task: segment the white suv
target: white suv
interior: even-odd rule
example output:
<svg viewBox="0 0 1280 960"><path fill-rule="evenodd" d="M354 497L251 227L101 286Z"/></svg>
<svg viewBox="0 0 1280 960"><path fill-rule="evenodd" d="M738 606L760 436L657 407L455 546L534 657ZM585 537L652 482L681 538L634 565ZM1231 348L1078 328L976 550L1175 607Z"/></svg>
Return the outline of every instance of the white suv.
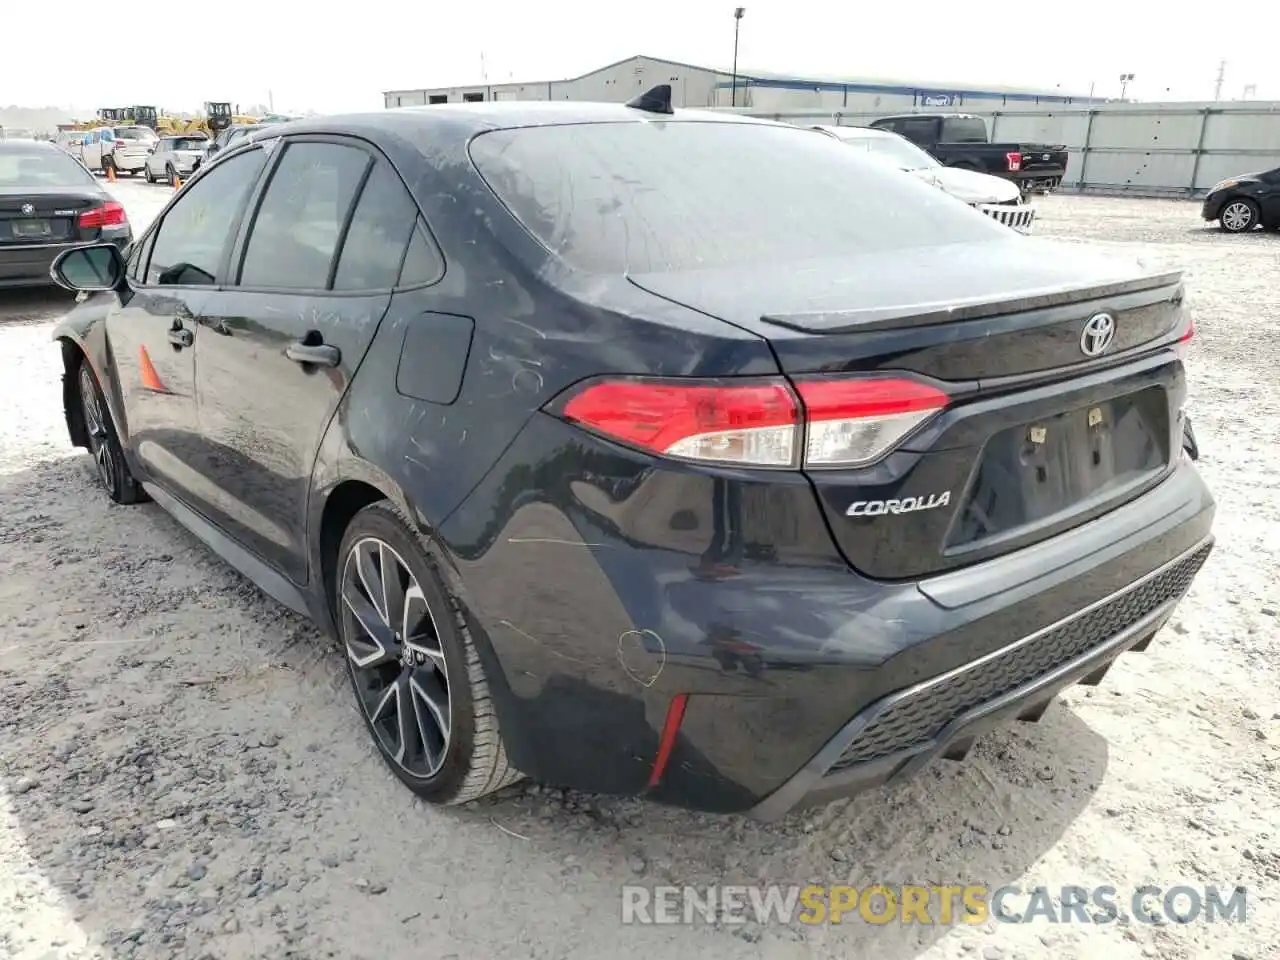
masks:
<svg viewBox="0 0 1280 960"><path fill-rule="evenodd" d="M134 126L106 126L93 129L86 134L82 158L88 169L105 173L113 169L118 173L127 173L134 175L144 170L146 162L158 140L157 134L148 127L138 125Z"/></svg>

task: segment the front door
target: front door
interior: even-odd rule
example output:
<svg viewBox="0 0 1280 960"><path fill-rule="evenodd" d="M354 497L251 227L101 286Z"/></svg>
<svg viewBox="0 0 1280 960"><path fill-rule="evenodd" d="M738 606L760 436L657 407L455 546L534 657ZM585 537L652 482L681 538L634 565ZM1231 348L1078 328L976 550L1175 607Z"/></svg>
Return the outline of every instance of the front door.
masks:
<svg viewBox="0 0 1280 960"><path fill-rule="evenodd" d="M274 149L279 156L231 259L241 264L234 280L204 303L197 366L198 408L209 482L217 487L221 512L218 522L234 537L296 583L307 582L307 499L319 443L389 304L418 210L405 187L385 159L359 142L302 137Z"/></svg>
<svg viewBox="0 0 1280 960"><path fill-rule="evenodd" d="M121 393L129 459L139 467L139 477L158 483L193 507L200 504L198 419L195 404L195 347L201 332L196 321L214 287L220 266L230 249L245 200L264 163L260 150L257 154L234 158L190 185L131 252L129 288L106 320L107 335Z"/></svg>

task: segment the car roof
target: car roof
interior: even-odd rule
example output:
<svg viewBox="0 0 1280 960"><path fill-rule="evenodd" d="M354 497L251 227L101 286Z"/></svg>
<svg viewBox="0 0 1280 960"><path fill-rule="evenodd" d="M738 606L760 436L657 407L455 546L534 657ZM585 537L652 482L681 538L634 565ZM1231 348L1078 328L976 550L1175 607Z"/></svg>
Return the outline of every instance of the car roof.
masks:
<svg viewBox="0 0 1280 960"><path fill-rule="evenodd" d="M948 112L932 112L926 111L919 113L897 114L877 118L877 121L919 118L964 119L982 119L976 115L964 113Z"/></svg>
<svg viewBox="0 0 1280 960"><path fill-rule="evenodd" d="M628 107L620 103L599 103L580 101L493 101L402 107L373 112L334 115L265 125L271 127L274 135L317 133L343 133L366 136L379 133L398 135L409 141L426 145L427 138L437 145L441 139L465 141L482 132L500 129L597 123L650 122L711 122L773 126L794 126L758 118L700 110L677 109L673 114L659 114Z"/></svg>
<svg viewBox="0 0 1280 960"><path fill-rule="evenodd" d="M904 139L899 135L890 131L851 125L821 125L816 128L830 132L844 139L858 138L863 139Z"/></svg>

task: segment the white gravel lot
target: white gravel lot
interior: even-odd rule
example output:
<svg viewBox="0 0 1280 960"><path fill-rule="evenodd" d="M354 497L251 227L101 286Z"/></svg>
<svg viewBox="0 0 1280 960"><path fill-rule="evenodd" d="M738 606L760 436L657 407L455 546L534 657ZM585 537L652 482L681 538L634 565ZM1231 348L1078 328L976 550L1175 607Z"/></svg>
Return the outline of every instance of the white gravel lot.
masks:
<svg viewBox="0 0 1280 960"><path fill-rule="evenodd" d="M1205 456L1201 466L1219 501L1218 548L1173 621L1144 655L1126 655L1098 689L1074 688L1040 722L990 736L964 764L942 764L918 780L770 825L522 785L474 808L440 812L414 801L376 758L350 700L340 660L312 627L260 594L155 506L115 507L96 488L88 457L69 448L61 418L58 351L48 342L53 320L69 307L66 296L0 295L0 958L284 958L687 957L998 958L1276 957L1280 948L1280 671L1275 658L1280 587L1280 235L1229 237L1204 229L1192 204L1058 197L1041 201L1041 234L1141 249L1186 267L1200 334L1191 356L1193 414ZM621 926L620 885L632 883L922 883L1113 886L1247 887L1248 916L1244 924L1084 924L870 925L855 917L838 926ZM168 197L168 189L124 181L115 189L139 228Z"/></svg>

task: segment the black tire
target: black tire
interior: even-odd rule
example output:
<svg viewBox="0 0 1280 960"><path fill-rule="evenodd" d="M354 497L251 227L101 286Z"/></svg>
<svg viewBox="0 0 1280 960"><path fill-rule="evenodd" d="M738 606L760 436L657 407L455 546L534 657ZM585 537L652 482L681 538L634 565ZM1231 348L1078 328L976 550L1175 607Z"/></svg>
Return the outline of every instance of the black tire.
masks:
<svg viewBox="0 0 1280 960"><path fill-rule="evenodd" d="M148 496L132 475L126 462L111 415L95 373L87 361L82 360L77 375L77 392L90 453L94 460L98 478L112 500L121 504L133 504L146 501Z"/></svg>
<svg viewBox="0 0 1280 960"><path fill-rule="evenodd" d="M1236 197L1227 201L1220 213L1219 222L1222 230L1229 233L1243 233L1252 231L1259 224L1261 217L1260 207L1250 198Z"/></svg>
<svg viewBox="0 0 1280 960"><path fill-rule="evenodd" d="M522 775L509 765L481 660L459 604L436 571L423 539L393 504L382 500L359 511L348 526L339 549L332 602L342 650L357 706L379 753L399 780L431 804L457 806L515 783ZM399 642L412 636L414 643Z"/></svg>
<svg viewBox="0 0 1280 960"><path fill-rule="evenodd" d="M172 187L176 188L178 185L178 175L175 168L171 165L167 165L166 170L168 184Z"/></svg>
<svg viewBox="0 0 1280 960"><path fill-rule="evenodd" d="M150 184L155 184L157 180L152 173L149 164L145 164L143 169L146 182Z"/></svg>

